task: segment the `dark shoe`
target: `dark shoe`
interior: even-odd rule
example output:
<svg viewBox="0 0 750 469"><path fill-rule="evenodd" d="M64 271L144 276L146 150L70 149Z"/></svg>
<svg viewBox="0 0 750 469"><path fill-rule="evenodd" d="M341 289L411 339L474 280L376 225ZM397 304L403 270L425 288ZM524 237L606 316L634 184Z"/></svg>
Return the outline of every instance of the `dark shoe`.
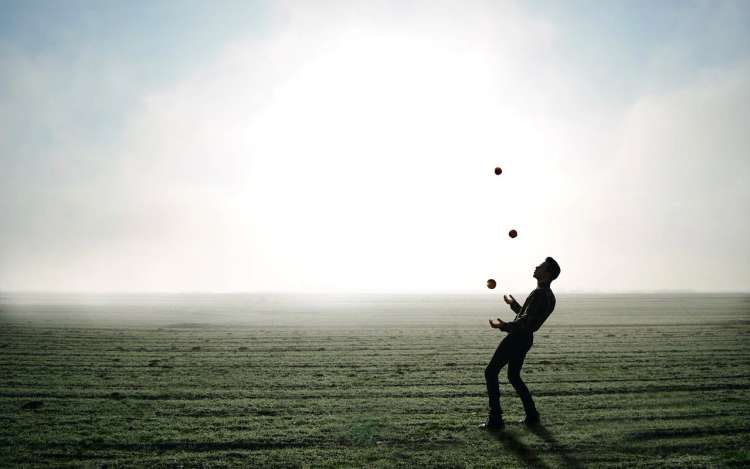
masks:
<svg viewBox="0 0 750 469"><path fill-rule="evenodd" d="M523 419L518 422L520 423L531 426L532 425L536 425L540 423L540 417L538 413L528 415Z"/></svg>
<svg viewBox="0 0 750 469"><path fill-rule="evenodd" d="M486 422L479 425L480 428L491 431L495 431L504 429L504 423L502 418L488 418Z"/></svg>

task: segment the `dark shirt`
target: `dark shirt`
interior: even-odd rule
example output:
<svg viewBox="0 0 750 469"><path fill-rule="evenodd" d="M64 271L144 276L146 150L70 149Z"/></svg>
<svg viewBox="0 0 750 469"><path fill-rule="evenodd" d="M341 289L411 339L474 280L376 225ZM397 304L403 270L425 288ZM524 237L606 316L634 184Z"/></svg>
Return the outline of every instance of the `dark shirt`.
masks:
<svg viewBox="0 0 750 469"><path fill-rule="evenodd" d="M532 333L538 330L553 311L556 303L555 297L550 288L546 287L533 290L522 306L516 300L510 305L512 310L517 313L514 321L505 323L503 330L510 333Z"/></svg>

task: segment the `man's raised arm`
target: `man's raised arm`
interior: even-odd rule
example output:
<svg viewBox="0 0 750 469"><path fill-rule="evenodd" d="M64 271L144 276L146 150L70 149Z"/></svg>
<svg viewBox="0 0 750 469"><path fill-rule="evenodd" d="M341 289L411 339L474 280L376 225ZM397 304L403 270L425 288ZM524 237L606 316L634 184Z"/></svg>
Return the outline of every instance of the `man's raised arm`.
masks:
<svg viewBox="0 0 750 469"><path fill-rule="evenodd" d="M504 301L510 306L513 311L517 314L521 311L521 306L515 299L512 295L505 295L504 297Z"/></svg>

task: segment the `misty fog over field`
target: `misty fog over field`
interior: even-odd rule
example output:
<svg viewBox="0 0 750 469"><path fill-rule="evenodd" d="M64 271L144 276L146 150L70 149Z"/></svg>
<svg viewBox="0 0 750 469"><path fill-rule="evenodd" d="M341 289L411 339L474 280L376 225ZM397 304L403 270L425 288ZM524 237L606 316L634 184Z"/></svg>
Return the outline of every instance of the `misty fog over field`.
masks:
<svg viewBox="0 0 750 469"><path fill-rule="evenodd" d="M372 327L477 327L478 333L485 328L487 319L501 317L511 320L513 315L498 294L455 295L375 294L124 294L115 295L69 294L29 294L0 294L0 320L27 323L104 326L112 327L131 326L151 327L156 326L220 326L285 327L290 329ZM666 324L672 323L719 324L750 313L750 295L741 293L729 294L704 294L663 293L655 294L559 294L559 306L549 320L549 328L583 325L588 326ZM526 295L517 294L520 300Z"/></svg>

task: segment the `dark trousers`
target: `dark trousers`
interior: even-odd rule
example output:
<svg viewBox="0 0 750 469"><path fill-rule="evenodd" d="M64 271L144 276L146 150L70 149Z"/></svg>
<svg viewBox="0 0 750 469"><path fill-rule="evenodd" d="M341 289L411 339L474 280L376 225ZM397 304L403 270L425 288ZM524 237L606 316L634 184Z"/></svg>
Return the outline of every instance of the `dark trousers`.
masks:
<svg viewBox="0 0 750 469"><path fill-rule="evenodd" d="M533 344L533 334L508 334L499 344L490 362L485 371L485 375L491 416L500 417L502 413L500 402L500 392L498 380L498 376L501 369L508 363L508 379L522 400L526 415L535 415L537 412L529 390L521 378L520 374L526 354Z"/></svg>

